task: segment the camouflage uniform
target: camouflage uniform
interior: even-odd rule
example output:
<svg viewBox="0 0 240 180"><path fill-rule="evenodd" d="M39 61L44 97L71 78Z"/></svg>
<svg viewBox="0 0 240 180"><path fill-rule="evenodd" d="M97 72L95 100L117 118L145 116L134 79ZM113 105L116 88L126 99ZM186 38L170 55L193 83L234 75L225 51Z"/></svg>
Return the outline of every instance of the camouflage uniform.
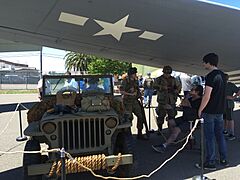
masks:
<svg viewBox="0 0 240 180"><path fill-rule="evenodd" d="M176 112L175 108L178 95L180 93L181 89L181 84L172 76L167 77L164 75L163 75L159 77L154 81L154 88L157 89L157 98L158 106L156 110L157 112L158 117L157 118L157 122L159 130L162 130L162 124L163 126L165 116L168 115L168 119L174 119L176 115Z"/></svg>
<svg viewBox="0 0 240 180"><path fill-rule="evenodd" d="M140 132L143 128L143 118L144 118L142 113L140 105L138 101L138 98L141 96L140 93L138 82L138 80L132 80L128 77L122 81L121 91L124 91L129 93L133 93L137 94L135 96L125 95L123 97L123 101L126 112L130 113L133 120L132 113L134 113L137 117L138 119L137 124L137 128Z"/></svg>

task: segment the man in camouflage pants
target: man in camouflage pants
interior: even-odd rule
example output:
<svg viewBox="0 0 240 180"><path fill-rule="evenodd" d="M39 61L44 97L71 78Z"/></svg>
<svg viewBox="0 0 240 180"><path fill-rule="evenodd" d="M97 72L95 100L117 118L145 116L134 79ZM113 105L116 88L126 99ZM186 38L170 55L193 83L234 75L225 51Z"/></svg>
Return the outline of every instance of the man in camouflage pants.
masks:
<svg viewBox="0 0 240 180"><path fill-rule="evenodd" d="M128 76L123 81L121 87L121 93L123 96L123 101L126 112L132 115L133 112L137 117L138 121L137 120L137 125L138 133L137 138L142 140L146 140L149 138L142 134L143 125L144 121L144 116L139 101L138 103L138 98L141 98L141 94L139 88L137 77L136 72L137 74L137 68L133 67L128 70Z"/></svg>
<svg viewBox="0 0 240 180"><path fill-rule="evenodd" d="M176 115L176 111L175 108L178 95L180 93L181 89L181 83L176 80L172 75L171 77L172 69L170 66L164 66L163 71L163 75L155 79L153 87L158 90L157 91L157 98L158 106L156 110L158 115L157 119L158 129L160 131L162 130L162 126L164 122L166 115L168 115L167 118L169 120L174 119Z"/></svg>

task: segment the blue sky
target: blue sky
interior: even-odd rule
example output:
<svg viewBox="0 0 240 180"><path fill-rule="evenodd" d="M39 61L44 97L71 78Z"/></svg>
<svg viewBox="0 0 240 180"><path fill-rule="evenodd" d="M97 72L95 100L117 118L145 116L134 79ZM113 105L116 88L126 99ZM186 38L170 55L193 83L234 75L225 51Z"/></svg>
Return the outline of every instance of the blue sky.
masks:
<svg viewBox="0 0 240 180"><path fill-rule="evenodd" d="M240 9L240 0L212 0L210 1L220 3L232 6L239 7Z"/></svg>
<svg viewBox="0 0 240 180"><path fill-rule="evenodd" d="M229 6L233 6L231 7L235 9L240 9L240 0L197 0L199 1L216 4L217 6L217 4L219 5L226 6L230 8L232 8Z"/></svg>

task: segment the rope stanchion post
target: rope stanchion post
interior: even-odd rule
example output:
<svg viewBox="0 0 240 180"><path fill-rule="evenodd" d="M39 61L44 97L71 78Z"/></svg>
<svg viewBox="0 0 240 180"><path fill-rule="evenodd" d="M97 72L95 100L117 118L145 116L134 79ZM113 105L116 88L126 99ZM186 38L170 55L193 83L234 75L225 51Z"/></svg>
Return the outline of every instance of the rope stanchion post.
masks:
<svg viewBox="0 0 240 180"><path fill-rule="evenodd" d="M20 132L20 136L16 138L16 141L20 141L18 142L23 141L27 140L27 137L23 135L22 127L22 123L21 108L22 108L21 103L18 108L19 114L19 118Z"/></svg>
<svg viewBox="0 0 240 180"><path fill-rule="evenodd" d="M201 127L201 180L205 179L203 175L204 171L204 166L203 168L204 162L204 119L202 118L200 119Z"/></svg>
<svg viewBox="0 0 240 180"><path fill-rule="evenodd" d="M193 135L193 133L190 137L189 145L190 143L190 149L194 149L193 148L195 142L195 139ZM193 121L189 121L190 127L190 131L193 127Z"/></svg>
<svg viewBox="0 0 240 180"><path fill-rule="evenodd" d="M62 163L61 172L61 180L66 180L66 176L65 161L65 150L63 147L60 151L61 163Z"/></svg>
<svg viewBox="0 0 240 180"><path fill-rule="evenodd" d="M148 112L149 116L149 131L150 133L154 133L154 131L155 130L151 129L151 107L152 109L150 100L148 100L148 110L149 114Z"/></svg>
<svg viewBox="0 0 240 180"><path fill-rule="evenodd" d="M208 180L210 179L205 176L204 175L204 119L202 118L200 119L201 127L201 146L200 144L201 148L201 156L200 154L201 158L201 162L200 164L201 168L201 172L200 175L195 176L191 179L194 180Z"/></svg>

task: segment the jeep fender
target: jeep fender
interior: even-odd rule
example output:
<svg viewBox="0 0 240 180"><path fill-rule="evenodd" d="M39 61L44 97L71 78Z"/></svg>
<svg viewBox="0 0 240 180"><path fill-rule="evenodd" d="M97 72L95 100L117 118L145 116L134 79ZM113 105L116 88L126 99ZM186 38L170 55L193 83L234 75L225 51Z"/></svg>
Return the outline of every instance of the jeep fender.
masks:
<svg viewBox="0 0 240 180"><path fill-rule="evenodd" d="M24 131L24 135L29 136L43 136L43 134L40 130L40 126L39 128L40 125L39 121L35 121L37 122L31 122L28 126Z"/></svg>

